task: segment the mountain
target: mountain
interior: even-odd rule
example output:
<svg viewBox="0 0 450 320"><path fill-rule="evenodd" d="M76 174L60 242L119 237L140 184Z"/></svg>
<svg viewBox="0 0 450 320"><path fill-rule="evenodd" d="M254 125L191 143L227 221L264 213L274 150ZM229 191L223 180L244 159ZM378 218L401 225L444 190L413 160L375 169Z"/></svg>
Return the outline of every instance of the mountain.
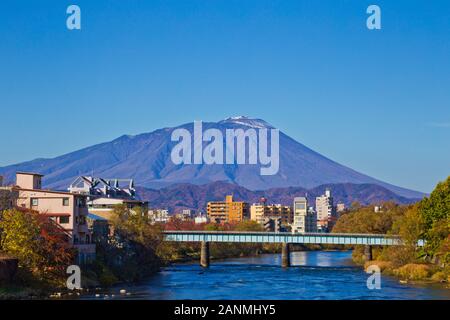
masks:
<svg viewBox="0 0 450 320"><path fill-rule="evenodd" d="M172 128L164 128L134 136L124 135L112 141L89 147L51 159L39 159L0 168L0 175L5 175L5 181L13 182L16 171L27 171L38 172L45 175L43 182L46 187L64 190L78 175L91 175L93 171L96 176L108 178L134 178L137 185L148 188L159 189L175 184L186 183L197 185L206 184L217 181L224 181L236 184L250 190L264 190L272 188L301 187L310 189L320 185L334 183L371 184L382 186L400 196L408 198L421 198L424 194L389 184L363 174L335 162L301 144L280 131L279 136L279 172L274 176L260 176L260 165L218 164L209 165L203 164L173 164L171 157L171 151L178 142L171 142L171 135L174 129L184 129L193 134L194 123L188 123ZM224 134L227 129L245 129L274 128L264 120L244 117L235 117L216 122L203 122L203 129L216 128Z"/></svg>
<svg viewBox="0 0 450 320"><path fill-rule="evenodd" d="M138 187L138 193L141 199L148 200L151 208L165 208L172 212L181 212L182 209L200 210L204 212L208 201L223 201L226 194L232 194L235 201L245 201L251 203L257 203L261 197L267 198L269 203L279 203L285 205L292 205L293 197L303 196L307 195L309 199L314 199L318 196L324 194L326 188L330 188L335 203L343 203L348 207L352 202L357 201L364 205L373 204L377 204L382 202L391 201L401 204L409 204L417 201L419 199L411 199L399 196L393 192L383 187L373 184L353 184L349 183L341 184L328 184L319 186L308 190L301 187L275 188L257 191L252 191L241 186L225 182L215 182L203 185L183 184L177 184L161 189L149 189ZM309 205L315 205L311 201Z"/></svg>

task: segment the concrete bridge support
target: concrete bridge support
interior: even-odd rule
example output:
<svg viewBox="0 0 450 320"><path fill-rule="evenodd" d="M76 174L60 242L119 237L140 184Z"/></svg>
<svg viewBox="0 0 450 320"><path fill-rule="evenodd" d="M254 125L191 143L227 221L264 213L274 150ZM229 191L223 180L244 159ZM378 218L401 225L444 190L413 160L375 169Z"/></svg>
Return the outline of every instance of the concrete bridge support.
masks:
<svg viewBox="0 0 450 320"><path fill-rule="evenodd" d="M290 252L289 243L284 243L286 242L282 243L282 266L283 268L287 268L290 267Z"/></svg>
<svg viewBox="0 0 450 320"><path fill-rule="evenodd" d="M372 246L370 245L366 245L364 249L364 255L365 261L371 261L373 259L372 252Z"/></svg>
<svg viewBox="0 0 450 320"><path fill-rule="evenodd" d="M203 241L201 243L201 252L200 265L205 268L208 268L210 264L210 257L209 246L209 242Z"/></svg>

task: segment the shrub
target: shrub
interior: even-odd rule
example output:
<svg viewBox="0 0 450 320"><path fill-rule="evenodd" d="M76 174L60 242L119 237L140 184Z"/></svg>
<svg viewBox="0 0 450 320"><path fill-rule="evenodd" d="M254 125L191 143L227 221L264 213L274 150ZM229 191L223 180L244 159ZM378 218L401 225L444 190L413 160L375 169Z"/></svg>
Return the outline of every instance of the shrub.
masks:
<svg viewBox="0 0 450 320"><path fill-rule="evenodd" d="M380 269L382 272L391 270L393 266L391 262L389 261L385 261L376 260L372 261L368 261L364 264L364 268L365 270L371 265L377 265Z"/></svg>
<svg viewBox="0 0 450 320"><path fill-rule="evenodd" d="M427 265L421 264L407 264L393 271L395 275L403 279L410 280L423 280L429 277L429 268Z"/></svg>
<svg viewBox="0 0 450 320"><path fill-rule="evenodd" d="M441 282L442 282L447 280L447 277L444 272L440 271L435 273L434 273L431 278L432 281Z"/></svg>

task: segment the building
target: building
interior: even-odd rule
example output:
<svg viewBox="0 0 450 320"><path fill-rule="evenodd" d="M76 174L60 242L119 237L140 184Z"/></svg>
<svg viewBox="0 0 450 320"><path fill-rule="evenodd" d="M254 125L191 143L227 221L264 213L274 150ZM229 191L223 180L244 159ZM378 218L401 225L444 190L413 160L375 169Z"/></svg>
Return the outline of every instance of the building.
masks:
<svg viewBox="0 0 450 320"><path fill-rule="evenodd" d="M263 225L267 222L266 219L268 218L272 218L272 220L280 220L276 222L280 224L279 230L285 229L293 222L292 209L290 206L286 206L279 204L267 204L267 200L263 196L259 203L255 203L251 205L250 210L250 219L259 223L259 224Z"/></svg>
<svg viewBox="0 0 450 320"><path fill-rule="evenodd" d="M207 207L207 215L211 222L218 223L229 223L240 222L250 218L249 205L245 202L237 202L233 201L232 195L227 195L225 201L208 202Z"/></svg>
<svg viewBox="0 0 450 320"><path fill-rule="evenodd" d="M195 215L195 211L190 209L183 209L182 212L177 214L176 216L182 220L185 221L189 221L193 220Z"/></svg>
<svg viewBox="0 0 450 320"><path fill-rule="evenodd" d="M67 234L69 243L77 249L79 261L82 262L95 258L95 245L92 241L92 235L87 225L88 208L86 203L87 199L86 195L80 194L42 189L42 175L36 173L16 172L16 186L11 188L18 192L16 204L19 207L33 210L48 217L59 225Z"/></svg>
<svg viewBox="0 0 450 320"><path fill-rule="evenodd" d="M336 206L336 213L338 214L344 212L346 208L345 209L345 204L343 203L338 203Z"/></svg>
<svg viewBox="0 0 450 320"><path fill-rule="evenodd" d="M87 205L90 213L97 215L106 219L110 220L115 207L119 205L125 205L128 209L132 210L139 207L142 213L147 214L148 210L148 202L137 199L136 191L134 187L134 183L132 179L108 179L85 176L79 176L69 186L69 192L88 196L87 197Z"/></svg>
<svg viewBox="0 0 450 320"><path fill-rule="evenodd" d="M170 218L169 211L166 209L151 209L149 210L148 211L148 216L152 223L166 223L168 222Z"/></svg>
<svg viewBox="0 0 450 320"><path fill-rule="evenodd" d="M183 209L182 212L175 214L175 217L183 221L192 221L194 218L195 211L193 210L187 209Z"/></svg>
<svg viewBox="0 0 450 320"><path fill-rule="evenodd" d="M316 197L316 208L317 216L318 220L325 220L332 216L334 213L333 201L333 197L331 195L331 191L330 189L326 189L325 194L322 195L318 197Z"/></svg>
<svg viewBox="0 0 450 320"><path fill-rule="evenodd" d="M114 208L120 205L125 205L128 209L132 210L137 208L141 208L141 213L145 215L148 211L148 202L144 201L127 199L113 198L107 198L101 197L103 198L96 198L92 200L88 200L87 204L89 212L96 215L100 216L108 220L110 220L114 211Z"/></svg>
<svg viewBox="0 0 450 320"><path fill-rule="evenodd" d="M207 216L203 214L198 214L200 215L195 216L194 220L195 224L209 223L209 220Z"/></svg>
<svg viewBox="0 0 450 320"><path fill-rule="evenodd" d="M316 212L310 208L308 208L308 201L306 197L295 197L293 205L293 222L291 227L293 233L317 232L317 219Z"/></svg>
<svg viewBox="0 0 450 320"><path fill-rule="evenodd" d="M73 181L68 188L70 192L88 195L91 198L109 198L132 199L136 199L136 192L133 179L107 179L88 176L80 176Z"/></svg>
<svg viewBox="0 0 450 320"><path fill-rule="evenodd" d="M333 198L331 194L331 190L327 188L324 194L316 198L317 225L320 231L329 232L334 225L337 220L337 213L333 203Z"/></svg>
<svg viewBox="0 0 450 320"><path fill-rule="evenodd" d="M268 216L264 218L263 225L265 231L272 232L281 232L285 230L283 226L281 221L282 221L280 216Z"/></svg>

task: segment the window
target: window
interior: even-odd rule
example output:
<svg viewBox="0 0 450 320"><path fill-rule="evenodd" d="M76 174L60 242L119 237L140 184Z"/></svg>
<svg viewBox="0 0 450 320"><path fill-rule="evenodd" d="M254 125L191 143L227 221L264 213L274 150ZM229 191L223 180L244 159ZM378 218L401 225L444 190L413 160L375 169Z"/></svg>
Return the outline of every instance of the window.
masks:
<svg viewBox="0 0 450 320"><path fill-rule="evenodd" d="M31 201L31 205L34 206L38 206L39 204L38 199L34 198L32 198Z"/></svg>
<svg viewBox="0 0 450 320"><path fill-rule="evenodd" d="M61 216L59 219L59 223L62 224L68 224L70 220L70 217L68 216Z"/></svg>
<svg viewBox="0 0 450 320"><path fill-rule="evenodd" d="M69 206L69 198L63 198L63 206Z"/></svg>

